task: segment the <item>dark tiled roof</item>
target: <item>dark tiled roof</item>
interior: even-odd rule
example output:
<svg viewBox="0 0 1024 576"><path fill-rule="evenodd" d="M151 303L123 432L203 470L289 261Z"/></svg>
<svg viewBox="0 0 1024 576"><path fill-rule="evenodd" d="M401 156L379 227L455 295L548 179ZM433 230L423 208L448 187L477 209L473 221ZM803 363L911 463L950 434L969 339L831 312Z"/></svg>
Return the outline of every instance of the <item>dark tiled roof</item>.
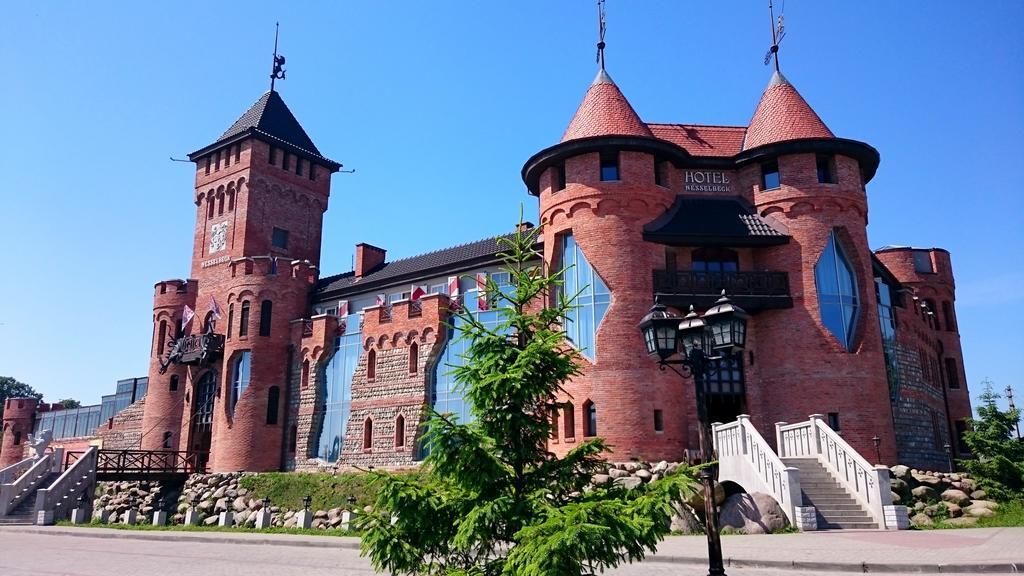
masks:
<svg viewBox="0 0 1024 576"><path fill-rule="evenodd" d="M277 92L272 90L265 93L222 134L215 143L191 154L193 156L214 148L222 143L235 139L248 133L255 133L267 139L284 144L298 151L327 161L332 164L338 164L323 156Z"/></svg>
<svg viewBox="0 0 1024 576"><path fill-rule="evenodd" d="M755 209L740 197L715 198L678 195L673 205L660 217L645 225L643 236L645 240L672 245L699 246L758 246L784 244L789 242L789 236L779 230L758 214Z"/></svg>
<svg viewBox="0 0 1024 576"><path fill-rule="evenodd" d="M515 233L489 238L386 263L371 272L358 279L350 272L321 279L318 283L315 297L339 291L355 292L399 282L403 280L421 279L428 276L458 271L498 259L497 255L504 249L499 243L499 238L512 238Z"/></svg>

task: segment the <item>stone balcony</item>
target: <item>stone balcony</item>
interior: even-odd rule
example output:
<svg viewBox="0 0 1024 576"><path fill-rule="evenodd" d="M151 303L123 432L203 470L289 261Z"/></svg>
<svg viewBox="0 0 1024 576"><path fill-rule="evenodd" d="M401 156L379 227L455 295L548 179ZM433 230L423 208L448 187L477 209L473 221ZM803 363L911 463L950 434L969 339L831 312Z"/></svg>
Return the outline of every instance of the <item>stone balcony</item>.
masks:
<svg viewBox="0 0 1024 576"><path fill-rule="evenodd" d="M684 310L692 304L699 309L708 308L719 298L723 288L731 300L749 312L756 312L761 310L791 308L793 304L789 288L788 272L756 271L713 272L690 270L653 270L653 289L655 297L663 304Z"/></svg>

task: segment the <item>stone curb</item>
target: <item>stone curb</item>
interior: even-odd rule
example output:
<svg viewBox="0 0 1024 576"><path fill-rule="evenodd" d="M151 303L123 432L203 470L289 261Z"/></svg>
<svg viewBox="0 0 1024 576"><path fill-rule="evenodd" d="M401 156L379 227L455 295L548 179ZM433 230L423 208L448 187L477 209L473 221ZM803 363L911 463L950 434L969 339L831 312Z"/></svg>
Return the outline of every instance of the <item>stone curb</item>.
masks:
<svg viewBox="0 0 1024 576"><path fill-rule="evenodd" d="M765 568L788 569L799 571L873 573L915 574L959 574L972 573L1009 574L1024 573L1024 561L1012 563L936 564L886 563L864 562L823 562L772 560L758 560L746 558L723 558L725 568ZM645 557L644 562L674 564L688 564L707 565L707 558L658 554Z"/></svg>
<svg viewBox="0 0 1024 576"><path fill-rule="evenodd" d="M154 532L98 528L101 532L77 529L13 528L0 528L0 533L5 532L68 536L88 538L113 538L158 541L239 544L326 548L359 549L359 539L347 537L311 536L307 538L294 538L286 534L273 538L253 536L241 538L221 532L206 532L209 536L185 532L165 531ZM858 562L820 562L804 561L760 560L745 558L724 558L725 566L737 568L767 568L790 569L796 571L820 571L865 573L926 574L973 573L1006 574L1024 573L1024 561L1009 563L926 564ZM666 554L654 554L646 557L644 561L653 563L706 565L707 558Z"/></svg>

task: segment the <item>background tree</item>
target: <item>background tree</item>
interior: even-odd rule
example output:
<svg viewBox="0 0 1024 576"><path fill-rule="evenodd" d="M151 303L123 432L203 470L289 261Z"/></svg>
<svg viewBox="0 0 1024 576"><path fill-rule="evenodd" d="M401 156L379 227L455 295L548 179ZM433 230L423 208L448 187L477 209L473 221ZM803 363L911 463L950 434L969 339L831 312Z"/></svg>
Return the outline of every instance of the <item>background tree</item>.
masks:
<svg viewBox="0 0 1024 576"><path fill-rule="evenodd" d="M992 498L1000 500L1020 499L1024 498L1024 440L1012 437L1014 428L1021 416L1019 409L1001 411L995 402L1000 396L989 383L979 397L981 403L977 409L979 419L971 419L969 429L964 435L964 439L974 458L960 461L961 467L976 477L982 487Z"/></svg>
<svg viewBox="0 0 1024 576"><path fill-rule="evenodd" d="M62 405L64 409L68 409L79 408L82 406L81 402L74 399L68 398L66 399L62 399L57 402L58 404Z"/></svg>
<svg viewBox="0 0 1024 576"><path fill-rule="evenodd" d="M0 417L2 417L5 402L8 398L31 397L41 400L43 395L35 390L29 385L19 381L12 377L2 376L0 379Z"/></svg>
<svg viewBox="0 0 1024 576"><path fill-rule="evenodd" d="M511 276L511 289L503 291L493 281L486 286L500 318L497 327L484 326L473 313L463 310L456 313L468 346L465 365L455 368L454 375L472 406L473 422L464 423L426 407L424 474L419 479L373 471L378 494L373 513L365 517L362 549L377 569L395 574L562 576L586 574L645 557L668 532L674 504L693 494L695 483L689 468L629 491L616 485L588 486L610 449L601 438L584 441L560 459L546 449L554 430L551 418L564 382L580 373L578 352L566 344L561 327L574 298L553 297L563 273L547 274L535 264L542 257L534 248L539 230L521 231L502 243L504 268Z"/></svg>

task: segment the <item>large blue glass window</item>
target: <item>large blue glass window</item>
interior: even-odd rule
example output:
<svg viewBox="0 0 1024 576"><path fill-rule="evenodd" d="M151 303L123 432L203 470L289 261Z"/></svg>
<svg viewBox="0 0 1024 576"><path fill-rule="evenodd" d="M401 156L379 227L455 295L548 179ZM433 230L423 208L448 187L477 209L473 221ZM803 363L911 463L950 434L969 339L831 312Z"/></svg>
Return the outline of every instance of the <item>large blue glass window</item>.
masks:
<svg viewBox="0 0 1024 576"><path fill-rule="evenodd" d="M434 410L440 413L448 413L458 418L459 422L465 423L473 420L471 406L465 398L462 385L457 382L454 376L454 369L465 364L465 357L471 341L462 337L465 323L461 318L453 317L453 325L449 328L447 344L435 366L431 389L431 404ZM479 292L475 289L468 291L460 304L488 328L496 329L500 322L502 311L493 308L504 303L492 295L488 298L490 310L479 310ZM511 290L508 273L491 274L491 280L498 284L502 291L507 292Z"/></svg>
<svg viewBox="0 0 1024 576"><path fill-rule="evenodd" d="M233 363L230 411L232 416L239 399L247 388L250 382L251 372L251 351L241 351Z"/></svg>
<svg viewBox="0 0 1024 576"><path fill-rule="evenodd" d="M334 353L321 374L325 392L325 401L316 456L328 462L335 462L339 460L344 443L351 408L352 388L352 381L362 350L360 323L358 313L348 316L341 321L346 323L345 333L335 339Z"/></svg>
<svg viewBox="0 0 1024 576"><path fill-rule="evenodd" d="M561 289L568 298L577 295L575 307L568 312L565 330L567 338L578 348L582 355L591 360L596 357L596 332L607 310L611 300L610 290L588 261L571 234L565 234L560 237L561 266L564 270L564 283Z"/></svg>
<svg viewBox="0 0 1024 576"><path fill-rule="evenodd" d="M835 230L829 236L825 249L815 266L815 278L820 312L823 324L843 345L848 351L852 350L854 339L854 332L859 306L859 301L856 282L852 267L838 243Z"/></svg>

